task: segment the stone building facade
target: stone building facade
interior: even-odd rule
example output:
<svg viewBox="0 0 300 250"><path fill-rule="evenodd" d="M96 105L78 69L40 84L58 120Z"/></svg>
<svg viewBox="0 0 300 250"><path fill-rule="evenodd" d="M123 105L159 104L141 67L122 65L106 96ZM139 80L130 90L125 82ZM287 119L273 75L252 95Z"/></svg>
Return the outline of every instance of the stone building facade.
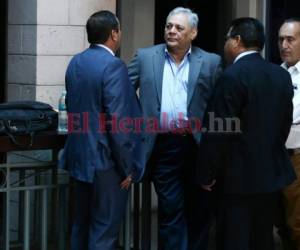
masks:
<svg viewBox="0 0 300 250"><path fill-rule="evenodd" d="M7 91L6 95L8 101L26 99L46 102L56 107L60 93L64 88L64 76L67 65L73 55L85 49L88 45L86 37L85 26L86 21L90 14L97 10L108 9L115 12L116 6L116 2L112 0L8 0L7 57Z"/></svg>
<svg viewBox="0 0 300 250"><path fill-rule="evenodd" d="M120 14L123 35L121 52L121 56L127 63L132 56L136 48L154 44L155 0L7 0L7 68L5 88L5 99L9 101L16 100L37 100L46 102L56 107L61 92L64 88L64 76L67 65L73 55L83 50L88 46L85 29L86 19L94 12L103 9L107 9ZM225 7L222 11L227 11L227 19L240 16L251 16L258 17L263 20L264 0L228 0L222 1Z"/></svg>

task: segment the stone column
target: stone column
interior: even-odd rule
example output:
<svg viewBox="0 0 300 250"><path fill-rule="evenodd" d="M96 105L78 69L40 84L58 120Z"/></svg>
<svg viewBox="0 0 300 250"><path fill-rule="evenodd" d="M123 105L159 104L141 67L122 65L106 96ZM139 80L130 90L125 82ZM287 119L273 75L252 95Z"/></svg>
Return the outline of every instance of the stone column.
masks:
<svg viewBox="0 0 300 250"><path fill-rule="evenodd" d="M125 62L129 62L132 58L135 51L139 48L151 46L154 44L155 20L155 0L120 0L120 18L122 33L121 53L121 57Z"/></svg>
<svg viewBox="0 0 300 250"><path fill-rule="evenodd" d="M261 21L264 22L264 20L265 4L266 0L233 0L233 8L235 11L235 16L238 17L245 17L249 16L252 17L257 18Z"/></svg>

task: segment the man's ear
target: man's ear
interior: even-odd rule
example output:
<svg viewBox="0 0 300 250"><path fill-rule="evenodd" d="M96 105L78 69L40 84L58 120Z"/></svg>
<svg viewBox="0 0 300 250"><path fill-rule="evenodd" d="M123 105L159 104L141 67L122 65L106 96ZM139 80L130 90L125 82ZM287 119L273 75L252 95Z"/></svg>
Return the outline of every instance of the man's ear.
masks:
<svg viewBox="0 0 300 250"><path fill-rule="evenodd" d="M238 47L242 45L242 42L241 37L242 36L238 35L234 37L234 47Z"/></svg>
<svg viewBox="0 0 300 250"><path fill-rule="evenodd" d="M114 41L118 41L118 34L119 30L113 30L111 31L111 35L110 35L112 40Z"/></svg>
<svg viewBox="0 0 300 250"><path fill-rule="evenodd" d="M191 40L193 40L197 37L198 31L196 28L193 28L191 32Z"/></svg>

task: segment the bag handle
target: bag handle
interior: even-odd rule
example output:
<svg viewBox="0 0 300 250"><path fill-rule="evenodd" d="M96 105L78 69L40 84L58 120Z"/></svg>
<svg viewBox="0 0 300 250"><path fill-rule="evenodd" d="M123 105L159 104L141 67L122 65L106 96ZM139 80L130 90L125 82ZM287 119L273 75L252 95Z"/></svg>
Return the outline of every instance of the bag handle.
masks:
<svg viewBox="0 0 300 250"><path fill-rule="evenodd" d="M11 124L10 126L10 121L4 123L4 125L7 129L3 131L9 137L13 143L19 147L24 148L32 147L33 143L33 138L34 132L29 132L29 128L31 127L31 122L32 121L28 120L25 125L26 127L26 133L24 134L28 134L30 137L30 143L28 144L23 144L17 141L17 140L11 131L13 131Z"/></svg>
<svg viewBox="0 0 300 250"><path fill-rule="evenodd" d="M33 140L34 132L32 132L29 134L30 138L30 143L28 144L23 144L18 141L17 140L14 135L6 131L4 132L8 137L9 135L9 137L13 143L19 147L24 148L32 147L33 143Z"/></svg>

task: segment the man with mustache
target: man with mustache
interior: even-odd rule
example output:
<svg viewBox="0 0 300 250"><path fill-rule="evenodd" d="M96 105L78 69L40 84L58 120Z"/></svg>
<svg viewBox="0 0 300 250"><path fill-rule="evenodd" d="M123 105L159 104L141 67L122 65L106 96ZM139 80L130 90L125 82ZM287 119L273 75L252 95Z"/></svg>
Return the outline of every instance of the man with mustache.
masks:
<svg viewBox="0 0 300 250"><path fill-rule="evenodd" d="M145 120L152 120L154 128L150 131L148 122L146 126L146 133L143 151L148 161L147 168L150 177L154 184L158 197L158 250L207 250L208 237L211 213L208 200L208 193L195 185L193 181L196 151L201 139L201 128L191 125L191 120L201 122L206 108L207 102L212 93L216 78L221 70L220 64L221 60L218 55L206 52L200 48L190 45L197 35L198 18L197 14L186 8L178 7L171 11L167 17L164 36L166 43L147 48L139 49L128 67L131 80L136 89L139 89L140 99ZM188 125L192 126L192 132ZM186 207L188 213L184 213Z"/></svg>
<svg viewBox="0 0 300 250"><path fill-rule="evenodd" d="M287 70L290 73L294 87L294 91L293 104L294 108L293 113L293 124L288 138L285 146L289 149L290 158L298 178L298 179L286 188L284 189L283 193L285 198L286 218L287 222L292 234L292 241L295 245L295 249L300 250L300 179L299 181L300 173L300 18L292 18L285 21L282 25L279 31L278 44L281 58L283 62L281 66Z"/></svg>

